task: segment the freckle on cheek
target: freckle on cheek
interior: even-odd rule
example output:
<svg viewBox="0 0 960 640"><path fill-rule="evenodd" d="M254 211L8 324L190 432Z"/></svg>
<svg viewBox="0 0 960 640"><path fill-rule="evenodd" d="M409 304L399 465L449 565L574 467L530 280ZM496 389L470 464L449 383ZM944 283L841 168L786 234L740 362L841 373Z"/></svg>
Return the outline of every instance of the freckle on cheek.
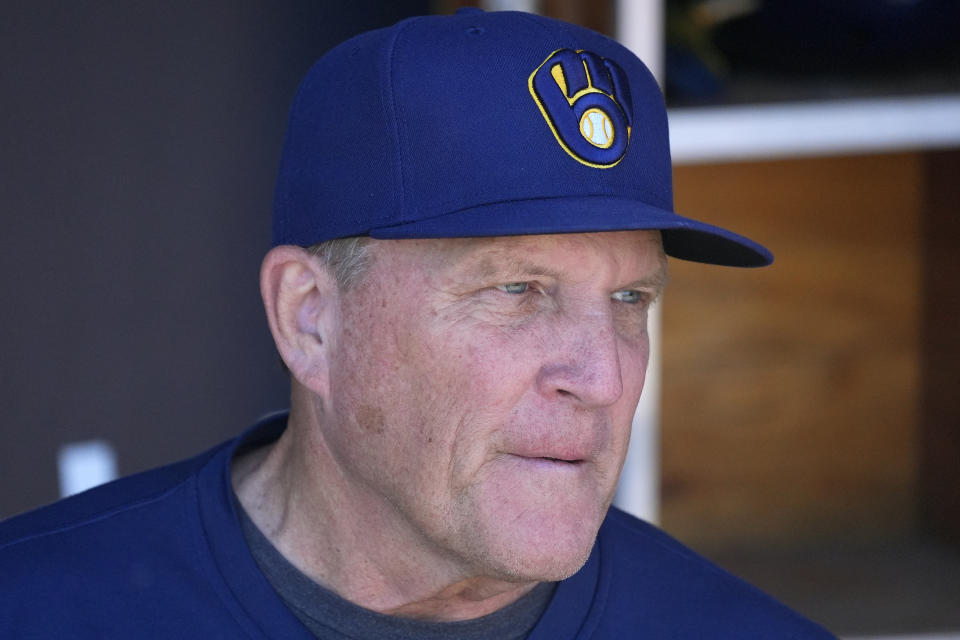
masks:
<svg viewBox="0 0 960 640"><path fill-rule="evenodd" d="M385 432L384 423L384 416L381 408L371 405L365 405L358 407L356 414L356 418L358 425L366 431L374 433L381 436Z"/></svg>

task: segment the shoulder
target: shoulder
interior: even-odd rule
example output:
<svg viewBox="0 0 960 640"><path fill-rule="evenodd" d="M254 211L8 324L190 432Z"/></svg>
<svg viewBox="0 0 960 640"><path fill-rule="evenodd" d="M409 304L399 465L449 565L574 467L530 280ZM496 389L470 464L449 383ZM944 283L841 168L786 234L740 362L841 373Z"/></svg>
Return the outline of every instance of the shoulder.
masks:
<svg viewBox="0 0 960 640"><path fill-rule="evenodd" d="M286 425L285 414L270 414L239 436L191 459L125 478L0 523L0 638L69 638L79 640L98 638L201 638L209 640L264 637L259 624L294 619L280 603L250 556L234 511L229 462L235 452L274 440ZM297 637L292 623L284 625L283 637ZM258 611L257 622L250 617L250 610Z"/></svg>
<svg viewBox="0 0 960 640"><path fill-rule="evenodd" d="M200 564L205 540L198 521L197 472L211 456L207 454L175 464L128 477L0 523L0 594L0 637L105 637L109 628L116 630L151 616L149 607L165 601L170 611L194 605L183 601L184 580Z"/></svg>
<svg viewBox="0 0 960 640"><path fill-rule="evenodd" d="M606 613L603 617L623 631L626 624L640 624L656 637L769 638L834 638L831 634L761 591L717 566L651 525L613 508L604 523L598 539Z"/></svg>
<svg viewBox="0 0 960 640"><path fill-rule="evenodd" d="M176 492L211 455L212 451L197 457L120 479L0 522L0 557L11 554L13 549L21 545L44 544L44 539L68 537L88 527L97 525L128 514L142 514L149 506L160 504L172 493Z"/></svg>

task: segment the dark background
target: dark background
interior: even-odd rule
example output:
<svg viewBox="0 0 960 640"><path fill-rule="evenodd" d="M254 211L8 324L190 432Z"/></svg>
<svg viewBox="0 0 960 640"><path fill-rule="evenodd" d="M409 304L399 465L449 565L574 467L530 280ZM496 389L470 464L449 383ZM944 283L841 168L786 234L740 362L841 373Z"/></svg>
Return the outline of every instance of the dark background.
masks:
<svg viewBox="0 0 960 640"><path fill-rule="evenodd" d="M62 443L97 438L107 440L117 451L121 475L182 458L238 433L265 412L286 406L288 391L263 317L258 290L259 263L269 246L272 189L288 108L299 79L323 52L350 35L430 10L430 2L337 1L72 2L4 1L0 14L0 172L2 332L0 338L0 518L58 498L56 451Z"/></svg>

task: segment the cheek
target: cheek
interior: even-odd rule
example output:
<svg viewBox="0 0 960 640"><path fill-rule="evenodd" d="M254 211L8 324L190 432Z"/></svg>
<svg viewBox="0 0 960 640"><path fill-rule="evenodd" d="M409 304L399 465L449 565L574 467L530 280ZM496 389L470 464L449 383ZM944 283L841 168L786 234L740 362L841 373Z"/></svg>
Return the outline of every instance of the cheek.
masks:
<svg viewBox="0 0 960 640"><path fill-rule="evenodd" d="M417 349L417 360L425 365L419 372L421 376L415 393L417 405L412 409L421 412L424 449L430 449L446 470L450 490L455 493L471 483L476 473L488 460L492 452L499 450L504 437L504 429L512 423L514 411L521 405L535 375L538 360L532 350L520 344L518 336L485 327L469 327L459 324L431 334Z"/></svg>
<svg viewBox="0 0 960 640"><path fill-rule="evenodd" d="M470 404L481 397L488 403L511 406L534 376L545 341L533 328L500 324L457 310L456 319L439 316L426 342L430 352L429 358L437 368L437 377L448 377L450 385L455 383L462 393L458 401Z"/></svg>
<svg viewBox="0 0 960 640"><path fill-rule="evenodd" d="M465 438L470 439L471 426L484 418L476 416L497 395L492 391L490 379L500 375L491 368L503 364L485 355L486 351L457 332L442 331L436 317L406 300L392 299L389 304L366 305L348 317L349 327L344 332L341 369L343 376L333 387L339 418L353 424L352 431L366 438L372 455L378 451L386 454L380 464L391 466L391 473L423 475L427 468L445 468Z"/></svg>

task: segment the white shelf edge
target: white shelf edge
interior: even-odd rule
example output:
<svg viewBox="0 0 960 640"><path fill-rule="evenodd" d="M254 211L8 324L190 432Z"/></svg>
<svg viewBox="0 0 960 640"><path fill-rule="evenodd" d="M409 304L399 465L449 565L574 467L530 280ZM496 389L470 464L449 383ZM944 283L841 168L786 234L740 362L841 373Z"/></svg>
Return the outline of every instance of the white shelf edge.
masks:
<svg viewBox="0 0 960 640"><path fill-rule="evenodd" d="M960 145L960 93L931 96L863 99L786 104L668 109L673 164L684 164L807 156L889 152L904 150L946 148Z"/></svg>

